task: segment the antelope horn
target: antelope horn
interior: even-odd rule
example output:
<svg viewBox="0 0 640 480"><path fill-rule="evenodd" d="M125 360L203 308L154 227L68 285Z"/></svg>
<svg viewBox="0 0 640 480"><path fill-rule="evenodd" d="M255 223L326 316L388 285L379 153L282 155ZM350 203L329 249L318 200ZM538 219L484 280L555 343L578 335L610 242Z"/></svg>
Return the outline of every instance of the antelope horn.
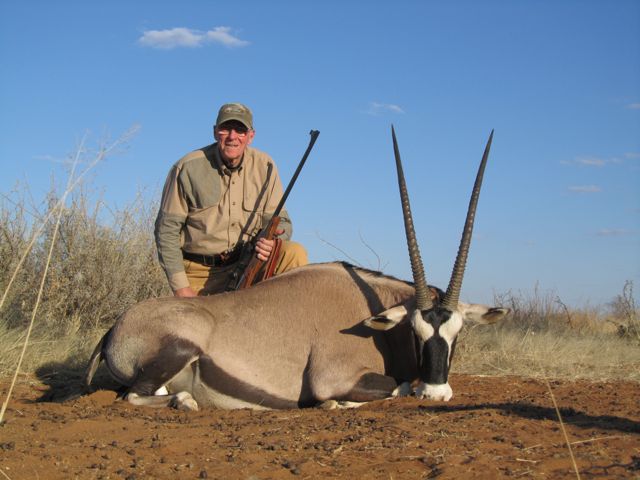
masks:
<svg viewBox="0 0 640 480"><path fill-rule="evenodd" d="M404 218L405 229L416 294L416 305L418 309L423 310L432 308L433 304L428 289L423 266L416 237L410 208L410 204L407 190L399 151L394 128L392 124L392 133L394 152L397 170L398 181Z"/></svg>
<svg viewBox="0 0 640 480"><path fill-rule="evenodd" d="M458 252L447 291L442 302L442 306L452 311L457 308L459 298L471 240L476 209L478 201L485 168L489 153L494 131L492 130L485 148L484 153L477 174L469 205L464 228Z"/></svg>

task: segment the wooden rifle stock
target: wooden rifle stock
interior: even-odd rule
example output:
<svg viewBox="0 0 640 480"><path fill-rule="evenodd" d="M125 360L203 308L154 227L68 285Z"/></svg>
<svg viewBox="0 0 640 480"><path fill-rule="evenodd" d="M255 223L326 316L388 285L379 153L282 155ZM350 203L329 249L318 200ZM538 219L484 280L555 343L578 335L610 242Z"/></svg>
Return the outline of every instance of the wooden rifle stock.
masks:
<svg viewBox="0 0 640 480"><path fill-rule="evenodd" d="M236 289L242 289L247 288L256 283L256 278L260 270L266 262L258 258L253 247L255 246L253 242L251 242L251 248L249 250L250 260L244 271L244 272ZM261 231L256 240L263 238L269 240L273 240L276 236L276 232L280 222L280 216L273 216L267 226ZM274 250L270 256L277 254Z"/></svg>

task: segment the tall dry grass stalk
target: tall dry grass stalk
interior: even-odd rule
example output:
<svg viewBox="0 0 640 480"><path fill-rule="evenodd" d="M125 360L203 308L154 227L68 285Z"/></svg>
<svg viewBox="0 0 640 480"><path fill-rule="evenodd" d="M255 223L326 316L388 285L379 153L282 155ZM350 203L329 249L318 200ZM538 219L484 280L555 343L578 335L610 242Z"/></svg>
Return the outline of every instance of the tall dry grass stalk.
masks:
<svg viewBox="0 0 640 480"><path fill-rule="evenodd" d="M43 213L37 213L31 222L26 217L27 208L23 196L9 208L2 202L0 212L0 290L4 292L0 304L0 347L4 352L0 373L7 375L7 358L15 359L16 332L27 332L20 336L22 348L17 356L13 380L0 414L1 422L23 362L32 332L36 331L36 345L52 342L59 345L70 332L79 333L86 339L86 333L97 328L106 316L110 322L127 306L151 295L162 292L163 281L153 285L146 282L141 290L132 274L140 273L143 280L155 271L147 265L155 265L149 226L150 212L141 213L135 205L122 211L112 212L115 221L106 226L100 219L100 201L90 210L86 185L82 181L83 177L109 154L125 144L135 132L131 130L116 141L99 148L80 175L74 179L75 166L87 155L83 141L77 149L66 190L59 197L52 188ZM103 285L110 291L127 289L130 297L117 291L114 299L108 300L109 295L98 296ZM118 266L123 267L116 279L102 273L116 271ZM125 245L127 240L138 243L138 248ZM103 270L95 272L96 265L101 265ZM127 258L124 254L134 254L135 258ZM86 322L85 314L94 321ZM41 358L41 350L34 355ZM67 207L67 197L72 198Z"/></svg>
<svg viewBox="0 0 640 480"><path fill-rule="evenodd" d="M74 160L72 164L72 170L69 176L67 187L61 197L53 207L50 206L48 211L40 223L31 236L31 240L26 247L23 252L18 263L14 268L14 272L5 286L3 295L0 301L0 311L2 310L11 287L24 262L31 251L36 241L39 239L47 225L50 218L64 206L67 197L93 168L117 148L128 142L133 135L137 132L138 127L133 127L121 137L110 145L101 147L93 159L79 176L74 179L75 169L82 155L85 154L84 147L86 137L83 138L73 155ZM18 219L24 220L23 215L26 210L24 204L18 205L20 210ZM16 233L9 230L4 227L5 235L9 238L6 232ZM21 226L27 225L24 221L17 222L17 224ZM3 218L10 218L3 210ZM17 234L20 239L21 235Z"/></svg>
<svg viewBox="0 0 640 480"><path fill-rule="evenodd" d="M28 327L27 331L11 383L5 399L0 410L0 424L2 424L6 410L12 394L24 357L34 325L35 319L42 295L47 274L51 261L53 250L59 229L60 222L62 214L62 207L67 196L70 192L71 186L73 183L75 171L83 149L85 137L83 139L77 150L75 156L65 191L63 195L63 202L56 206L57 211L52 238L50 244L36 299L36 301ZM12 282L9 282L2 299L0 303L0 311L11 286ZM11 279L15 279L15 274Z"/></svg>
<svg viewBox="0 0 640 480"><path fill-rule="evenodd" d="M66 335L68 331L85 331L110 326L120 313L130 305L143 299L168 293L165 279L157 263L153 235L153 222L157 208L155 202L146 201L141 194L132 202L121 209L109 210L100 199L91 199L92 186L84 182L74 183L78 186L71 194L67 205L61 205L61 197L54 190L50 192L43 212L38 212L38 217L45 220L41 223L30 222L26 213L28 209L22 196L11 207L0 201L0 291L4 291L5 302L0 313L0 323L7 329L26 328L35 303L35 297L55 228L51 219L60 205L59 241L53 244L51 267L47 277L35 328L50 337ZM29 255L22 255L26 248Z"/></svg>
<svg viewBox="0 0 640 480"><path fill-rule="evenodd" d="M563 434L563 438L566 446L569 453L573 468L577 479L580 480L581 478L579 470L567 431L566 430L564 421L556 400L555 396L551 387L549 380L545 376L545 382L551 399Z"/></svg>

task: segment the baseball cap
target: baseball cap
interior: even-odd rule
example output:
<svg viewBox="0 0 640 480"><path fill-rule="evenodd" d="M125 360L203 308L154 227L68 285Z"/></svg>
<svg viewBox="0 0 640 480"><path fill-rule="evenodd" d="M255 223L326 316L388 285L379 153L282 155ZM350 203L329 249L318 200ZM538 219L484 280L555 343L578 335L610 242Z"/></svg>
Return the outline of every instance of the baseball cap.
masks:
<svg viewBox="0 0 640 480"><path fill-rule="evenodd" d="M249 129L253 129L253 122L252 113L250 109L244 105L239 103L229 103L222 106L219 111L217 116L216 125L220 125L225 122L232 120L238 121L245 125Z"/></svg>

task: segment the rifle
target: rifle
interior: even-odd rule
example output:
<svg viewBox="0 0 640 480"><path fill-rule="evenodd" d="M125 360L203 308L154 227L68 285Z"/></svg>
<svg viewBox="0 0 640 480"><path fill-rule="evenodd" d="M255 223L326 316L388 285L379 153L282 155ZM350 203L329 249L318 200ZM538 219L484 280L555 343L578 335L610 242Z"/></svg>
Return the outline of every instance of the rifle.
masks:
<svg viewBox="0 0 640 480"><path fill-rule="evenodd" d="M273 213L271 218L267 224L254 239L243 246L236 268L231 272L226 286L225 291L232 291L247 288L263 279L255 279L266 261L258 259L255 253L255 245L260 238L274 239L281 219L279 215L292 188L311 151L320 132L316 130L310 130L311 138L309 144L280 201ZM271 253L268 261L276 258L279 252L279 244L278 244Z"/></svg>

